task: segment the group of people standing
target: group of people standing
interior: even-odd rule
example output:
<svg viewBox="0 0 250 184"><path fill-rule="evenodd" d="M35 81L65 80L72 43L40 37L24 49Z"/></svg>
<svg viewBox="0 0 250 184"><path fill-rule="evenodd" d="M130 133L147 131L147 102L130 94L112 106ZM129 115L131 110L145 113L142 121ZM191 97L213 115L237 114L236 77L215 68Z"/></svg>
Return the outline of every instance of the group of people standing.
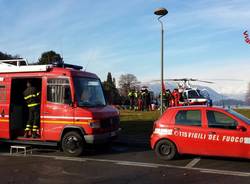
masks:
<svg viewBox="0 0 250 184"><path fill-rule="evenodd" d="M178 89L175 89L171 92L168 88L166 91L163 91L163 104L165 107L166 108L170 107L179 106L179 102L181 97L180 91L179 93ZM160 95L159 98L161 95L160 93Z"/></svg>
<svg viewBox="0 0 250 184"><path fill-rule="evenodd" d="M137 110L142 111L147 110L151 110L155 109L154 104L157 108L158 102L157 104L158 100L153 100L153 96L147 88L142 88L140 91L132 90L129 91L128 95L130 103L130 110ZM186 105L190 105L190 102L188 98L189 94L191 90L187 94L182 90L175 88L172 92L168 89L163 91L162 96L163 94L163 107L165 108ZM208 94L208 97L204 97L204 96L200 94L199 90L192 90L194 91L202 98L208 100L202 104L203 102L198 102L202 105L204 105L212 106L212 101ZM159 102L161 98L161 92L159 95ZM192 97L194 98L198 98L197 95L196 97Z"/></svg>
<svg viewBox="0 0 250 184"><path fill-rule="evenodd" d="M151 95L147 88L143 88L139 91L138 89L138 91L134 89L129 91L128 94L129 99L130 103L130 110L146 111L151 110L152 110L151 105Z"/></svg>
<svg viewBox="0 0 250 184"><path fill-rule="evenodd" d="M133 89L128 92L128 94L130 105L130 110L147 111L149 110L150 112L152 109L152 97L148 89L146 88L142 88L140 91L138 90ZM177 106L179 105L179 101L181 97L181 95L178 90L179 89L174 89L172 93L169 89L163 92L163 105L166 107L164 108L170 107ZM155 105L157 105L156 103ZM160 96L159 97L160 99Z"/></svg>

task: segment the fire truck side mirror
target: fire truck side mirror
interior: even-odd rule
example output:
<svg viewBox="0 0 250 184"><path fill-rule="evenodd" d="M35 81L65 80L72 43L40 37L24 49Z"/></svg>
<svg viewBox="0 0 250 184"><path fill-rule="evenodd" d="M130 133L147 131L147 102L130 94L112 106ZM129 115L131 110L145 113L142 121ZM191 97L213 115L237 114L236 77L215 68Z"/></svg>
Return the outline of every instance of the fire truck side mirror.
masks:
<svg viewBox="0 0 250 184"><path fill-rule="evenodd" d="M68 102L68 105L71 107L75 107L76 105L76 104L73 99L73 102L71 98Z"/></svg>
<svg viewBox="0 0 250 184"><path fill-rule="evenodd" d="M68 105L71 107L76 108L77 106L77 102L75 100L74 98L72 102L72 99Z"/></svg>

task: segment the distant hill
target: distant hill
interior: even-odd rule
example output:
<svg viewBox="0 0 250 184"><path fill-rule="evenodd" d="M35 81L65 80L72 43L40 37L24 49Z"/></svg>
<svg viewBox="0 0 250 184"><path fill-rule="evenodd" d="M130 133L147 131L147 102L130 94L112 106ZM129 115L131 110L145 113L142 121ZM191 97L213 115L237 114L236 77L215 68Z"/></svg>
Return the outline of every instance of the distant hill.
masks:
<svg viewBox="0 0 250 184"><path fill-rule="evenodd" d="M219 106L224 106L222 105L229 106L234 106L235 105L240 106L244 106L247 104L245 102L241 100L231 99L225 99L223 100L216 101L212 104Z"/></svg>
<svg viewBox="0 0 250 184"><path fill-rule="evenodd" d="M220 104L222 105L224 100L224 105L244 105L244 94L240 95L229 95L221 94L209 87L200 85L193 85L194 89L195 88L201 89L199 90L205 89L207 90L210 96L214 103L219 105ZM153 91L156 97L157 96L158 96L160 92L161 87L160 82L152 82L148 83L142 83L145 85L149 87L149 89ZM166 82L165 84L166 88L171 90L171 91L177 87L176 83L172 82Z"/></svg>

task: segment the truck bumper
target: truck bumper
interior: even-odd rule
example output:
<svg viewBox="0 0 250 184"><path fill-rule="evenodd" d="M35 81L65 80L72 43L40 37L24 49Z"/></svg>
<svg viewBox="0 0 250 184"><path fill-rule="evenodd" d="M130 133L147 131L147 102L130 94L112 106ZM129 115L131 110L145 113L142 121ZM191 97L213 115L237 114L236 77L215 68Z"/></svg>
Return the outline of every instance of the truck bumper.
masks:
<svg viewBox="0 0 250 184"><path fill-rule="evenodd" d="M121 129L116 130L111 132L101 134L89 135L85 135L84 138L86 142L86 143L91 144L106 143L111 141L118 137L119 133Z"/></svg>

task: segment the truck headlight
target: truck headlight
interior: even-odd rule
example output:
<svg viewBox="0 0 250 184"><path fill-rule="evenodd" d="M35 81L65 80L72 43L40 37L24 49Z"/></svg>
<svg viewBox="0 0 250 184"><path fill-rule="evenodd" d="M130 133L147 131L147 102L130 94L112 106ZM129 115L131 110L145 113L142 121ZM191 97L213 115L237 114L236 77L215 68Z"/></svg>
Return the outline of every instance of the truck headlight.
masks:
<svg viewBox="0 0 250 184"><path fill-rule="evenodd" d="M89 125L91 128L101 128L101 123L97 121L93 122L90 122Z"/></svg>

